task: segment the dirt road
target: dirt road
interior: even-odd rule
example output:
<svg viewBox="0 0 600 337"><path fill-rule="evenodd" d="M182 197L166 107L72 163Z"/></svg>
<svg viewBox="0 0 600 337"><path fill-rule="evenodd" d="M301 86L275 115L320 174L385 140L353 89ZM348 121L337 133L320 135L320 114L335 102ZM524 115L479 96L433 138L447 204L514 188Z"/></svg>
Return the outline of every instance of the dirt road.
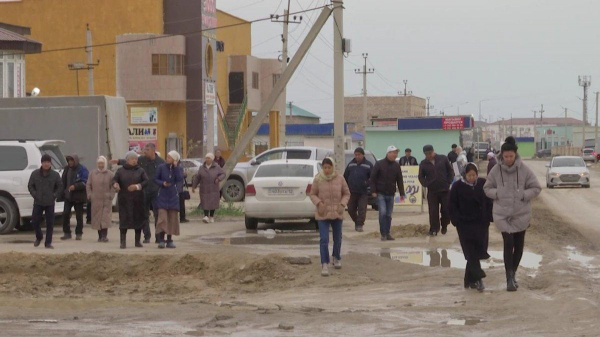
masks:
<svg viewBox="0 0 600 337"><path fill-rule="evenodd" d="M427 214L400 212L394 214L393 227L397 241L383 243L378 239L376 213L369 212L365 233L356 233L348 220L344 223L343 270L333 270L331 277L324 278L319 275L318 237L307 224L288 225L276 224L261 228L285 229L273 235L265 232L245 233L242 219L226 219L214 224L202 224L197 221L184 225L175 250L159 250L152 244L140 249L118 250L116 241L102 245L86 234L82 242L57 243L54 252L32 248L33 233L22 233L0 237L0 336L143 336L158 335L181 336L566 336L598 336L600 310L600 266L594 257L599 254L589 236L572 229L578 223L556 216L573 206L571 202L554 203L551 192L566 194L568 190L544 190L534 206L534 220L526 238L527 252L518 274L520 289L515 293L507 293L501 253L502 247L501 235L492 227L490 234L490 260L483 264L488 276L484 281L487 287L483 294L462 288L464 262L455 230L451 227L447 235L431 239L425 236ZM288 258L309 257L310 264L292 264ZM593 182L591 189L576 192L596 193ZM538 172L537 162L531 166Z"/></svg>

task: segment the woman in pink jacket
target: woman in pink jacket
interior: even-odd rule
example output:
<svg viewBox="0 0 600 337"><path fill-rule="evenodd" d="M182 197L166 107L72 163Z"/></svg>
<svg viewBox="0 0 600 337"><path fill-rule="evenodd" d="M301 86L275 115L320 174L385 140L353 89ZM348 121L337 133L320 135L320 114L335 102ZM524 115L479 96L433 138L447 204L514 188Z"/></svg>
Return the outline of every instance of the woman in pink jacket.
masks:
<svg viewBox="0 0 600 337"><path fill-rule="evenodd" d="M343 176L335 172L334 163L331 158L325 158L322 163L322 170L315 178L313 182L310 194L311 201L316 205L316 209L315 218L318 222L320 237L320 252L322 267L321 276L329 276L328 265L330 263L328 246L329 242L329 228L331 224L333 235L333 264L336 269L341 269L341 258L342 228L343 216L345 209L350 197L350 191L346 182Z"/></svg>

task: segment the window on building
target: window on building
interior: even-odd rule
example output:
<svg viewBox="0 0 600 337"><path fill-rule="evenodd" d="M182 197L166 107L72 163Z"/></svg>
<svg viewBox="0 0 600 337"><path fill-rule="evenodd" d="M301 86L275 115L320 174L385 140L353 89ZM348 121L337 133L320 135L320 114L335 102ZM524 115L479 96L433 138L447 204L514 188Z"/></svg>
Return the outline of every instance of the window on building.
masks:
<svg viewBox="0 0 600 337"><path fill-rule="evenodd" d="M152 75L158 75L160 74L159 65L159 58L160 58L158 54L153 54L152 57Z"/></svg>
<svg viewBox="0 0 600 337"><path fill-rule="evenodd" d="M252 88L255 89L259 89L259 74L257 72L253 72L252 75Z"/></svg>
<svg viewBox="0 0 600 337"><path fill-rule="evenodd" d="M183 66L184 68L184 55L172 54L152 54L152 75L184 75Z"/></svg>
<svg viewBox="0 0 600 337"><path fill-rule="evenodd" d="M281 75L282 74L273 74L273 87L275 86L277 82L280 79Z"/></svg>
<svg viewBox="0 0 600 337"><path fill-rule="evenodd" d="M12 61L7 64L7 97L11 98L14 97L15 92L14 83L14 65L15 65Z"/></svg>

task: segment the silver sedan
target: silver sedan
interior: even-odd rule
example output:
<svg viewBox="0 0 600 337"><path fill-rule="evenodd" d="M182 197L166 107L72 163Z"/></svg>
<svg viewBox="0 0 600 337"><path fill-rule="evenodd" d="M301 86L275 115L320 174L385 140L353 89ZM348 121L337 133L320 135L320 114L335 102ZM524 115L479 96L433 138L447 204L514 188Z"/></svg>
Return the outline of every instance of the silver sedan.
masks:
<svg viewBox="0 0 600 337"><path fill-rule="evenodd" d="M581 157L569 156L559 156L553 158L549 165L547 164L548 171L546 177L547 188L553 188L556 186L580 186L586 188L590 188L590 174L586 164Z"/></svg>

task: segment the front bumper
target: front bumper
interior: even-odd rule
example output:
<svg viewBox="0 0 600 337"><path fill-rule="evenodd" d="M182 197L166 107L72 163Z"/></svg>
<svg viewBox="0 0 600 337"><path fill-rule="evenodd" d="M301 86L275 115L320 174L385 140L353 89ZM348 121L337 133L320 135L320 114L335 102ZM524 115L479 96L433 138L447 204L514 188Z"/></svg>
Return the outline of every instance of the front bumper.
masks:
<svg viewBox="0 0 600 337"><path fill-rule="evenodd" d="M590 185L590 176L582 176L578 174L564 174L559 176L551 176L548 181L548 186L585 186Z"/></svg>

